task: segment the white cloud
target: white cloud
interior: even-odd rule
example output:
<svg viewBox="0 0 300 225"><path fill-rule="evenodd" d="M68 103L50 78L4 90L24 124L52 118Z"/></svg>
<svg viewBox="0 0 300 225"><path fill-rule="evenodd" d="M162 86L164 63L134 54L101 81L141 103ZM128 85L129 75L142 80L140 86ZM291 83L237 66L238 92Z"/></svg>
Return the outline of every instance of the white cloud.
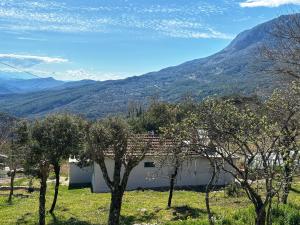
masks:
<svg viewBox="0 0 300 225"><path fill-rule="evenodd" d="M8 74L19 75L17 74L23 75L26 73L32 74L36 76L41 78L52 77L58 80L71 81L76 81L86 79L99 81L112 80L122 79L128 77L133 74L131 74L120 72L111 73L90 69L85 69L81 68L77 69L71 69L51 71L51 69L39 68L41 69L30 68L17 70L9 67L5 67L4 65L0 65L0 73L4 73ZM51 68L54 69L56 68Z"/></svg>
<svg viewBox="0 0 300 225"><path fill-rule="evenodd" d="M76 4L55 2L49 0L43 1L4 0L0 2L0 30L9 31L27 32L36 31L65 32L100 32L104 33L121 32L129 28L135 32L139 32L145 30L152 32L156 35L185 38L214 38L227 39L231 36L218 32L211 32L209 25L200 24L194 21L203 21L202 17L223 14L225 8L215 4L205 2L201 3L193 2L182 5L175 5L169 6L157 4L150 4L142 5L133 1L128 4L114 4L114 6L102 4L99 3L92 7L88 7L80 6Z"/></svg>
<svg viewBox="0 0 300 225"><path fill-rule="evenodd" d="M101 81L108 80L112 80L121 79L126 77L128 76L121 73L108 73L99 71L80 69L70 69L72 70L68 70L60 72L56 72L52 74L54 78L61 80L78 80L87 79Z"/></svg>
<svg viewBox="0 0 300 225"><path fill-rule="evenodd" d="M48 57L44 56L25 55L13 54L0 54L0 61L1 59L8 60L6 59L17 60L31 60L42 63L61 63L68 62L68 60L63 58Z"/></svg>
<svg viewBox="0 0 300 225"><path fill-rule="evenodd" d="M18 40L35 41L41 41L42 42L43 41L47 41L47 39L39 38L23 37L17 37Z"/></svg>
<svg viewBox="0 0 300 225"><path fill-rule="evenodd" d="M240 5L242 7L278 7L282 5L291 4L300 5L300 0L248 0L244 2L241 2Z"/></svg>

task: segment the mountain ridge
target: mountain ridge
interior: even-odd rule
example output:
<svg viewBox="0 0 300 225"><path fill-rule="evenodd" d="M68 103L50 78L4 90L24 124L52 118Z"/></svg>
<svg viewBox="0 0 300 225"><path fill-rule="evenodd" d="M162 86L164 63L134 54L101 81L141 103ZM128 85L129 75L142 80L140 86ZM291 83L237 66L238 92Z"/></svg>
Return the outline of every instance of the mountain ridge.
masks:
<svg viewBox="0 0 300 225"><path fill-rule="evenodd" d="M195 98L199 100L211 95L219 95L221 96L234 94L249 95L264 95L268 94L275 88L281 86L285 79L266 74L262 71L269 66L261 57L259 53L260 46L263 44L277 44L272 38L270 32L273 28L278 20L282 19L288 19L289 16L277 18L242 32L224 49L208 57L192 60L179 65L165 68L155 72L150 72L140 76L135 76L120 80L116 80L88 82L81 85L80 82L75 85L69 85L66 83L64 88L59 88L21 95L0 96L0 110L11 113L18 116L31 117L42 116L46 114L61 111L68 111L74 113L83 114L87 117L92 118L97 118L119 113L126 112L128 103L134 101L144 103L152 96L159 96L161 100L174 102L180 100L187 92L192 93Z"/></svg>

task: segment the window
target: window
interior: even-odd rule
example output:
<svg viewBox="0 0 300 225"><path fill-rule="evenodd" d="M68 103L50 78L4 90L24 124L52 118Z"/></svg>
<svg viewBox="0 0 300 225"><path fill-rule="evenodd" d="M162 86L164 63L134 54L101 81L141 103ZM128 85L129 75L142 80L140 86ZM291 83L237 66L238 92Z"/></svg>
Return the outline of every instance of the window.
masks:
<svg viewBox="0 0 300 225"><path fill-rule="evenodd" d="M155 166L154 162L144 162L144 167L147 168L155 167Z"/></svg>

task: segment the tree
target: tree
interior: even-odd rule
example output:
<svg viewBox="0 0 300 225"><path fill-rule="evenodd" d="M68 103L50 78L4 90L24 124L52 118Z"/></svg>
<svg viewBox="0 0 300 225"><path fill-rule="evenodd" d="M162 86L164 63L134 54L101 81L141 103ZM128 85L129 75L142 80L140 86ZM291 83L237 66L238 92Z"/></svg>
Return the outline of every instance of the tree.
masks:
<svg viewBox="0 0 300 225"><path fill-rule="evenodd" d="M118 225L120 217L123 195L127 185L128 179L133 168L136 167L145 156L151 145L143 135L133 135L127 122L120 118L109 118L104 120L96 122L90 127L88 135L89 149L91 159L99 165L106 183L111 192L111 200L108 223L110 225ZM110 176L105 162L108 158L112 159L114 162L113 174Z"/></svg>
<svg viewBox="0 0 300 225"><path fill-rule="evenodd" d="M299 145L300 127L300 84L297 82L293 82L287 89L281 90L275 90L273 94L267 102L268 113L271 118L277 126L280 133L280 157L283 162L283 176L284 180L283 187L283 191L281 200L283 204L287 204L288 197L295 172L298 163L300 147Z"/></svg>
<svg viewBox="0 0 300 225"><path fill-rule="evenodd" d="M27 173L38 178L40 181L39 206L39 225L45 225L45 217L46 213L45 206L46 202L47 180L49 175L52 156L52 135L49 131L49 123L45 120L36 120L30 127L30 134L29 145L28 150L26 156L26 166L25 168Z"/></svg>
<svg viewBox="0 0 300 225"><path fill-rule="evenodd" d="M273 26L273 30L270 33L273 41L268 44L263 45L260 50L262 55L266 60L269 65L267 72L269 72L280 75L284 75L293 79L300 80L300 34L300 14L299 13L279 17L277 23Z"/></svg>
<svg viewBox="0 0 300 225"><path fill-rule="evenodd" d="M205 191L205 201L208 219L210 225L214 225L213 215L211 211L210 204L210 194L214 187L214 184L217 182L219 174L223 166L223 163L216 154L216 146L208 139L206 134L202 131L197 131L197 137L198 137L196 145L197 146L194 151L196 150L196 153L206 158L209 162L212 170L211 171L211 175L209 181L206 186Z"/></svg>
<svg viewBox="0 0 300 225"><path fill-rule="evenodd" d="M153 101L145 113L143 118L142 125L146 131L152 131L156 134L160 134L160 128L172 123L176 119L175 115L176 111L176 106L168 103Z"/></svg>
<svg viewBox="0 0 300 225"><path fill-rule="evenodd" d="M0 153L4 151L2 149L8 141L10 133L11 133L11 129L15 120L16 119L6 114L2 113L0 113Z"/></svg>
<svg viewBox="0 0 300 225"><path fill-rule="evenodd" d="M260 107L255 111L245 106L242 110L238 108L228 100L222 101L212 99L208 99L203 103L199 113L199 127L205 131L213 145L216 146L215 151L229 167L223 166L222 169L230 173L235 179L239 181L241 186L245 191L249 199L252 203L255 209L256 215L255 223L258 225L264 225L270 214L269 212L267 216L267 206L271 207L272 200L275 194L278 193L281 187L281 173L277 171L280 165L278 145L279 141L279 134L275 126L264 113L266 107ZM264 181L265 195L259 192L252 186L256 179ZM238 155L242 161L239 166L236 161ZM204 143L200 140L195 143Z"/></svg>
<svg viewBox="0 0 300 225"><path fill-rule="evenodd" d="M188 141L191 139L190 134L191 134L190 130L192 121L189 118L190 112L185 109L181 104L178 104L172 111L174 118L169 120L165 124L160 127L160 131L162 138L162 147L165 148L165 157L162 157L159 161L162 166L168 166L172 168L170 176L170 181L168 202L167 206L170 208L172 204L172 200L175 183L180 169L183 163L190 151L189 150L190 146Z"/></svg>
<svg viewBox="0 0 300 225"><path fill-rule="evenodd" d="M11 202L14 191L14 181L17 171L17 170L22 168L24 163L24 157L26 153L27 146L29 138L28 128L27 123L26 121L19 121L21 122L16 122L16 123L12 129L7 146L7 151L6 153L8 157L7 162L10 169L9 174L10 178L10 192L8 200L8 202Z"/></svg>
<svg viewBox="0 0 300 225"><path fill-rule="evenodd" d="M43 130L43 137L41 137L43 142L43 147L48 148L50 159L49 157L50 162L53 167L55 175L55 191L53 201L51 206L50 213L53 213L57 200L59 188L60 178L60 173L61 163L66 160L71 156L78 155L81 148L83 148L85 135L84 124L83 120L77 117L71 115L65 114L54 114L56 115L51 115L45 118L41 123Z"/></svg>

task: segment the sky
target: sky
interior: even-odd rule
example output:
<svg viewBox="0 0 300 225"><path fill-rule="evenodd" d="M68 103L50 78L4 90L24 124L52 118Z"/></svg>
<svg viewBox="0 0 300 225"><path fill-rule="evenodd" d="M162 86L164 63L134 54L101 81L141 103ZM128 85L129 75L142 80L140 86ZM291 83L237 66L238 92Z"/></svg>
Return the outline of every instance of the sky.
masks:
<svg viewBox="0 0 300 225"><path fill-rule="evenodd" d="M256 25L284 14L300 11L300 0L39 0L0 0L0 74L24 71L39 77L51 77L62 80L72 80L91 79L98 80L119 79L158 70L170 66L174 66L189 60L208 56L226 47L237 34Z"/></svg>

